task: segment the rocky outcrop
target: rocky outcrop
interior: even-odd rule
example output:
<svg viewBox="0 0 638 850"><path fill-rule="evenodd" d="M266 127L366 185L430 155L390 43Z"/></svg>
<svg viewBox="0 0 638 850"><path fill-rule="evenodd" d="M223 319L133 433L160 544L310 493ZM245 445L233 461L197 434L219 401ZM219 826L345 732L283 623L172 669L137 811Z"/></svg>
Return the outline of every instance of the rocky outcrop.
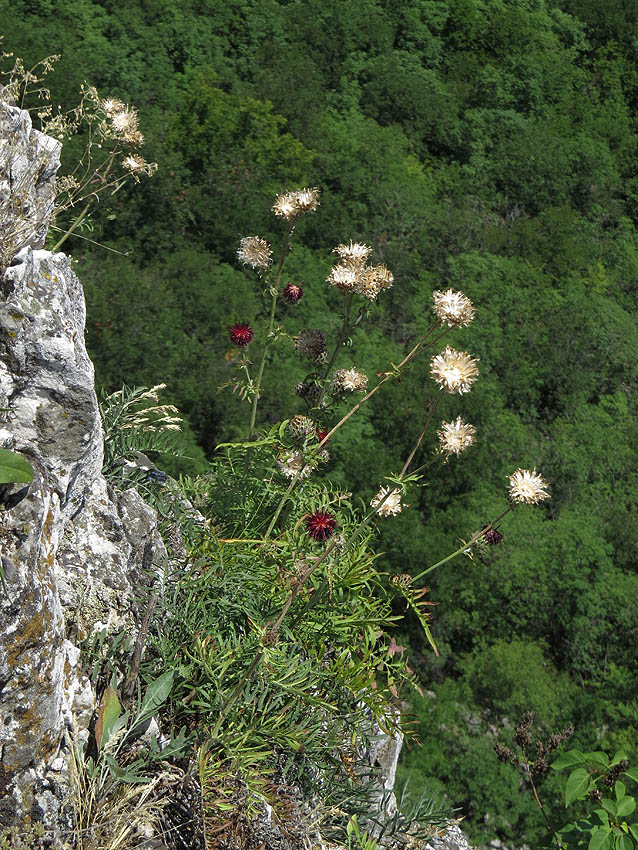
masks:
<svg viewBox="0 0 638 850"><path fill-rule="evenodd" d="M67 256L42 250L43 227L52 203L57 144L32 130L27 113L0 105L2 140L21 152L12 156L9 169L0 167L0 203L23 216L21 235L25 245L12 259L1 280L3 294L0 303L0 446L20 453L35 469L31 485L0 485L0 543L3 582L0 586L0 826L17 822L27 815L53 827L57 821L66 765L64 732L74 724L86 740L95 697L79 666L79 642L95 629L135 625L130 600L144 563L165 557L154 514L133 490L115 497L102 476L102 436L92 366L84 344L84 293ZM11 192L21 194L14 204Z"/></svg>

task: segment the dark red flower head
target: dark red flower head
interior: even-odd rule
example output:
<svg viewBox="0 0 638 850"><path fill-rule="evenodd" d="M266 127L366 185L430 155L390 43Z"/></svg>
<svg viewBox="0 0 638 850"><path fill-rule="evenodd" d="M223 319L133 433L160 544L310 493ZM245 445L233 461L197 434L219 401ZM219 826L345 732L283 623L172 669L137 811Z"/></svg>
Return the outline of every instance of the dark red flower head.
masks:
<svg viewBox="0 0 638 850"><path fill-rule="evenodd" d="M490 528L485 532L483 536L486 542L491 545L496 545L500 544L504 540L503 535L498 530L494 528Z"/></svg>
<svg viewBox="0 0 638 850"><path fill-rule="evenodd" d="M327 436L328 432L327 430L316 427L315 430L316 437L319 442L320 442ZM326 441L330 443L330 440Z"/></svg>
<svg viewBox="0 0 638 850"><path fill-rule="evenodd" d="M293 283L288 283L282 292L282 295L286 301L293 304L299 301L303 297L304 291L302 287Z"/></svg>
<svg viewBox="0 0 638 850"><path fill-rule="evenodd" d="M247 324L237 324L230 329L229 334L230 339L233 344L242 347L246 346L254 339L254 330Z"/></svg>
<svg viewBox="0 0 638 850"><path fill-rule="evenodd" d="M305 522L308 533L312 538L318 541L324 541L333 534L337 526L337 522L334 515L324 510L318 510L306 517Z"/></svg>

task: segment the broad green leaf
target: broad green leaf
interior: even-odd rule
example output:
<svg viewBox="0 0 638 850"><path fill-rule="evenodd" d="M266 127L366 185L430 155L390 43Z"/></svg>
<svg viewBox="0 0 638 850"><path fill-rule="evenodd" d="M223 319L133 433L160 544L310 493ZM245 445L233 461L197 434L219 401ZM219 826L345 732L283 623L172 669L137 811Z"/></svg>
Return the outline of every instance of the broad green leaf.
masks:
<svg viewBox="0 0 638 850"><path fill-rule="evenodd" d="M98 749L101 749L107 742L113 732L116 722L120 715L121 707L116 693L113 687L109 685L105 691L99 707L95 728L95 737Z"/></svg>
<svg viewBox="0 0 638 850"><path fill-rule="evenodd" d="M635 810L636 806L635 799L631 796L623 796L617 803L617 817L625 817L630 814Z"/></svg>
<svg viewBox="0 0 638 850"><path fill-rule="evenodd" d="M167 698L171 690L175 673L175 670L169 670L148 685L144 697L140 711L140 717L152 716L159 707Z"/></svg>
<svg viewBox="0 0 638 850"><path fill-rule="evenodd" d="M552 769L559 770L569 767L585 764L587 760L586 756L580 750L572 749L560 755L551 765Z"/></svg>
<svg viewBox="0 0 638 850"><path fill-rule="evenodd" d="M577 768L572 772L567 780L565 791L565 806L567 806L575 800L585 796L589 789L591 780L589 774L585 768Z"/></svg>
<svg viewBox="0 0 638 850"><path fill-rule="evenodd" d="M607 812L602 809L596 809L593 814L597 815L603 826L607 826L609 822L609 816Z"/></svg>
<svg viewBox="0 0 638 850"><path fill-rule="evenodd" d="M611 766L615 765L621 761L629 760L627 754L623 751L619 749L614 756L611 763Z"/></svg>
<svg viewBox="0 0 638 850"><path fill-rule="evenodd" d="M625 771L624 770L624 775L628 776L633 780L638 783L638 769L636 768L630 768Z"/></svg>
<svg viewBox="0 0 638 850"><path fill-rule="evenodd" d="M616 836L615 841L615 846L616 850L633 850L634 846L634 842L630 836L624 834Z"/></svg>
<svg viewBox="0 0 638 850"><path fill-rule="evenodd" d="M597 827L592 833L592 835L588 845L588 850L606 850L611 847L612 841L611 830L603 827Z"/></svg>
<svg viewBox="0 0 638 850"><path fill-rule="evenodd" d="M588 763L594 763L605 767L609 765L609 758L604 752L600 751L594 751L592 752L588 752L584 754L585 758Z"/></svg>
<svg viewBox="0 0 638 850"><path fill-rule="evenodd" d="M633 824L629 826L629 830L635 841L638 842L638 824Z"/></svg>
<svg viewBox="0 0 638 850"><path fill-rule="evenodd" d="M33 478L33 467L24 458L12 451L5 449L0 449L0 484L13 483L30 483Z"/></svg>
<svg viewBox="0 0 638 850"><path fill-rule="evenodd" d="M614 789L616 798L617 802L618 801L625 796L626 792L626 787L624 783L620 781L617 781Z"/></svg>
<svg viewBox="0 0 638 850"><path fill-rule="evenodd" d="M617 816L617 807L615 802L609 798L603 798L602 804L603 808L607 811L613 816Z"/></svg>

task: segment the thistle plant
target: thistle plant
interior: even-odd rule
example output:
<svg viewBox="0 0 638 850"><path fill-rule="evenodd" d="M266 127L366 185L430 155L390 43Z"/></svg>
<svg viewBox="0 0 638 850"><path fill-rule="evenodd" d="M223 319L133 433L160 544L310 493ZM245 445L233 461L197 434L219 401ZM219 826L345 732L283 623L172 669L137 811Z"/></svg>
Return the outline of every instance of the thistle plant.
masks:
<svg viewBox="0 0 638 850"><path fill-rule="evenodd" d="M0 183L6 183L7 189L0 194L0 273L7 267L15 255L39 231L44 232L48 226L61 234L51 250L58 251L68 237L80 228L102 194L118 192L127 181L139 182L142 176L152 176L158 168L156 164L145 160L138 152L144 141L136 109L115 98L102 98L94 86L83 84L79 102L73 109L64 111L52 105L50 92L45 84L47 74L53 69L58 56L52 55L40 61L32 69L26 69L22 60L9 53L1 53L0 62L11 60L10 67L0 71ZM51 139L61 141L82 132L86 140L84 150L70 171L55 180L55 202L34 204L32 196L34 186L43 175L55 169L59 146L50 143ZM34 148L27 153L7 118L11 106L23 108L32 104L40 122L41 130L50 139L28 144ZM71 210L77 211L67 230L55 226L55 218Z"/></svg>

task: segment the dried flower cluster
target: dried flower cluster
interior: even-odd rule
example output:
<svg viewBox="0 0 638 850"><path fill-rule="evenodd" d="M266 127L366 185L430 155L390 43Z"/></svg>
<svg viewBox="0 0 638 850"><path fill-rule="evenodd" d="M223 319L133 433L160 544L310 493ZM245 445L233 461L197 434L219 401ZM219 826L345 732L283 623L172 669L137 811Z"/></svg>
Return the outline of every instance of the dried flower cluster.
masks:
<svg viewBox="0 0 638 850"><path fill-rule="evenodd" d="M518 468L513 474L509 476L509 496L511 501L515 503L537 504L539 502L550 497L547 491L547 484L535 469L531 471Z"/></svg>
<svg viewBox="0 0 638 850"><path fill-rule="evenodd" d="M395 515L401 512L402 508L401 499L401 490L382 487L378 493L372 499L370 504L374 509L381 505L377 512L382 516L386 516Z"/></svg>
<svg viewBox="0 0 638 850"><path fill-rule="evenodd" d="M354 369L340 369L335 372L333 378L333 392L338 395L346 391L351 392L362 391L366 389L367 385L367 379L366 375Z"/></svg>
<svg viewBox="0 0 638 850"><path fill-rule="evenodd" d="M433 294L434 311L439 321L449 327L455 327L466 326L470 324L474 317L475 311L471 301L462 292L449 289L445 291L436 290Z"/></svg>
<svg viewBox="0 0 638 850"><path fill-rule="evenodd" d="M573 735L574 730L571 725L560 732L551 734L545 742L539 738L534 742L535 760L530 764L531 759L528 755L527 750L532 744L532 728L533 716L531 712L527 711L516 729L516 742L522 752L522 757L516 753L509 747L504 746L498 742L494 744L494 749L500 761L511 764L522 771L523 775L531 776L535 780L541 779L547 772L549 768L548 757L563 743Z"/></svg>
<svg viewBox="0 0 638 850"><path fill-rule="evenodd" d="M278 195L272 208L276 216L280 217L287 221L293 221L304 214L314 212L319 204L319 190L316 188L306 188L301 190L285 193Z"/></svg>
<svg viewBox="0 0 638 850"><path fill-rule="evenodd" d="M342 262L332 268L327 279L328 283L346 292L355 292L368 298L373 301L380 292L392 286L393 276L385 265L369 266L365 264L371 251L370 247L361 243L350 242L349 244L341 244L334 249Z"/></svg>
<svg viewBox="0 0 638 850"><path fill-rule="evenodd" d="M443 422L441 429L436 432L439 438L441 451L448 457L452 454L459 455L461 451L470 446L474 442L476 431L473 425L463 422L460 416L454 421L449 423Z"/></svg>
<svg viewBox="0 0 638 850"><path fill-rule="evenodd" d="M112 134L123 141L129 146L136 147L143 144L144 138L138 127L138 115L136 110L116 98L108 98L101 101L101 106L109 121Z"/></svg>
<svg viewBox="0 0 638 850"><path fill-rule="evenodd" d="M447 346L443 352L431 359L431 372L432 376L442 389L450 393L463 393L468 392L479 375L479 371L476 365L478 361L472 358L465 352L461 352Z"/></svg>
<svg viewBox="0 0 638 850"><path fill-rule="evenodd" d="M239 248L237 252L238 259L245 265L249 265L254 269L261 269L265 270L269 269L272 263L272 252L269 244L266 240L256 236L251 237L245 237L241 239Z"/></svg>

